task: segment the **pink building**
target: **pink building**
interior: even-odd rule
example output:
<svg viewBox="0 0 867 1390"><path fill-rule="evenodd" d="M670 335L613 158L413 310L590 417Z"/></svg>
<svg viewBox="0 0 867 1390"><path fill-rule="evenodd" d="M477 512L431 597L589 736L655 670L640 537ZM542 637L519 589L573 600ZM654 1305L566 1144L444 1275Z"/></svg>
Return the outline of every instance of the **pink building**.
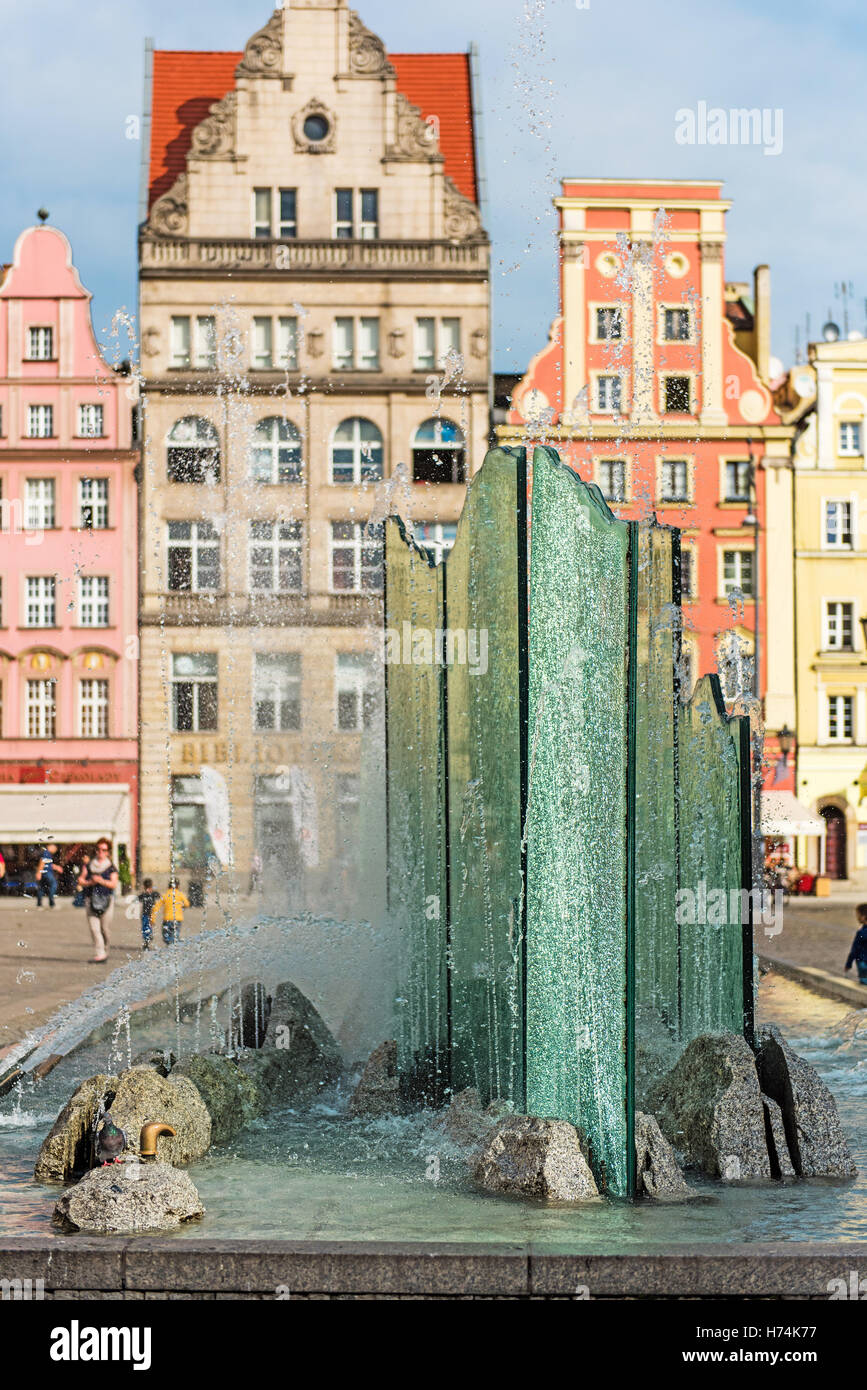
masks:
<svg viewBox="0 0 867 1390"><path fill-rule="evenodd" d="M105 365L93 336L89 293L81 284L66 237L58 229L43 225L26 229L17 239L12 265L0 268L0 732L0 842L10 877L31 877L39 842L55 840L63 863L104 833L133 860L136 841L138 661L137 614L137 452L132 443L133 389L130 379Z"/></svg>

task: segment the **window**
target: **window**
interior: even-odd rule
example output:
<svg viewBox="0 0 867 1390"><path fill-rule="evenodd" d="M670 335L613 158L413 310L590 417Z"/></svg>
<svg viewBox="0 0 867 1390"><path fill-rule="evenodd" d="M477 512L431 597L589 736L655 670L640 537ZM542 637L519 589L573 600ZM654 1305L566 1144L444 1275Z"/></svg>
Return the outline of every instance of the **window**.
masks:
<svg viewBox="0 0 867 1390"><path fill-rule="evenodd" d="M109 625L109 578L105 576L79 576L79 624L83 627L105 627Z"/></svg>
<svg viewBox="0 0 867 1390"><path fill-rule="evenodd" d="M683 600L695 599L695 577L694 552L692 548L687 546L682 546L680 557L680 578L681 596Z"/></svg>
<svg viewBox="0 0 867 1390"><path fill-rule="evenodd" d="M106 529L109 523L108 510L109 480L105 478L80 478L79 483L79 527L83 529Z"/></svg>
<svg viewBox="0 0 867 1390"><path fill-rule="evenodd" d="M272 229L272 193L270 188L255 188L253 195L253 230L255 238L270 238Z"/></svg>
<svg viewBox="0 0 867 1390"><path fill-rule="evenodd" d="M52 360L54 356L53 345L53 328L37 326L28 328L28 360Z"/></svg>
<svg viewBox="0 0 867 1390"><path fill-rule="evenodd" d="M26 578L26 627L54 627L56 619L56 579L52 576L38 576Z"/></svg>
<svg viewBox="0 0 867 1390"><path fill-rule="evenodd" d="M691 311L685 307L665 308L663 312L663 337L665 341L689 341L691 337Z"/></svg>
<svg viewBox="0 0 867 1390"><path fill-rule="evenodd" d="M336 665L336 718L337 728L343 731L355 731L371 727L376 707L376 695L372 683L372 662L368 653L338 653Z"/></svg>
<svg viewBox="0 0 867 1390"><path fill-rule="evenodd" d="M258 422L253 431L251 454L251 476L254 481L263 484L282 484L298 482L302 480L302 456L300 432L292 422L282 417L269 417Z"/></svg>
<svg viewBox="0 0 867 1390"><path fill-rule="evenodd" d="M262 731L278 731L297 730L301 728L301 657L299 653L259 653L255 654L253 699L254 729Z"/></svg>
<svg viewBox="0 0 867 1390"><path fill-rule="evenodd" d="M746 461L731 461L724 464L724 500L728 502L748 503L750 499L750 464Z"/></svg>
<svg viewBox="0 0 867 1390"><path fill-rule="evenodd" d="M860 456L862 452L862 443L861 422L855 421L839 422L839 454L844 455L850 455Z"/></svg>
<svg viewBox="0 0 867 1390"><path fill-rule="evenodd" d="M362 239L377 239L379 235L378 190L372 189L361 189L361 211L360 234Z"/></svg>
<svg viewBox="0 0 867 1390"><path fill-rule="evenodd" d="M250 587L252 592L302 592L302 526L300 522L283 522L251 520L249 524L250 548Z"/></svg>
<svg viewBox="0 0 867 1390"><path fill-rule="evenodd" d="M438 320L432 317L416 318L415 325L414 352L414 367L418 370L432 369L436 367L442 368L450 352L460 353L460 319L451 317Z"/></svg>
<svg viewBox="0 0 867 1390"><path fill-rule="evenodd" d="M173 776L172 781L172 852L176 862L188 868L194 868L201 872L206 866L208 854L214 850L207 828L203 789L200 776Z"/></svg>
<svg viewBox="0 0 867 1390"><path fill-rule="evenodd" d="M212 522L169 521L168 526L168 590L174 592L204 592L218 590L220 583L220 559L219 536Z"/></svg>
<svg viewBox="0 0 867 1390"><path fill-rule="evenodd" d="M78 682L78 735L84 738L107 738L109 733L109 683L107 679L86 678Z"/></svg>
<svg viewBox="0 0 867 1390"><path fill-rule="evenodd" d="M457 528L456 524L434 523L416 523L415 533L418 544L428 551L434 563L439 564L454 545Z"/></svg>
<svg viewBox="0 0 867 1390"><path fill-rule="evenodd" d="M689 413L691 408L691 385L689 376L665 376L664 381L664 409L666 413Z"/></svg>
<svg viewBox="0 0 867 1390"><path fill-rule="evenodd" d="M828 725L828 739L835 741L851 741L853 737L854 723L854 698L850 695L833 695L828 697L827 707Z"/></svg>
<svg viewBox="0 0 867 1390"><path fill-rule="evenodd" d="M372 421L359 417L352 417L341 422L334 432L331 448L332 483L337 484L364 483L381 479L383 475L383 445L381 432Z"/></svg>
<svg viewBox="0 0 867 1390"><path fill-rule="evenodd" d="M288 370L297 370L298 326L296 317L288 316L281 316L277 323L277 345L276 366Z"/></svg>
<svg viewBox="0 0 867 1390"><path fill-rule="evenodd" d="M601 341L619 341L622 337L622 310L620 306L605 306L596 308L596 340Z"/></svg>
<svg viewBox="0 0 867 1390"><path fill-rule="evenodd" d="M173 653L171 677L172 693L172 729L177 732L198 731L215 731L218 727L218 658L216 653Z"/></svg>
<svg viewBox="0 0 867 1390"><path fill-rule="evenodd" d="M596 378L596 409L600 412L620 412L622 400L622 384L620 375L603 375Z"/></svg>
<svg viewBox="0 0 867 1390"><path fill-rule="evenodd" d="M258 370L269 369L273 366L272 347L272 321L270 317L254 317L253 322L252 367Z"/></svg>
<svg viewBox="0 0 867 1390"><path fill-rule="evenodd" d="M54 738L56 734L56 683L54 678L27 680L25 702L27 726L27 736L33 738Z"/></svg>
<svg viewBox="0 0 867 1390"><path fill-rule="evenodd" d="M825 503L825 542L828 547L841 548L853 548L852 520L852 504L848 501L830 501Z"/></svg>
<svg viewBox="0 0 867 1390"><path fill-rule="evenodd" d="M55 480L50 478L26 479L26 495L25 524L26 528L32 530L52 529L55 525Z"/></svg>
<svg viewBox="0 0 867 1390"><path fill-rule="evenodd" d="M297 238L297 189L280 188L279 193L279 207L280 215L279 234L282 239Z"/></svg>
<svg viewBox="0 0 867 1390"><path fill-rule="evenodd" d="M335 192L334 236L339 239L352 239L354 235L353 204L353 189L337 188Z"/></svg>
<svg viewBox="0 0 867 1390"><path fill-rule="evenodd" d="M213 315L196 317L195 350L195 364L197 368L212 369L217 366L216 320Z"/></svg>
<svg viewBox="0 0 867 1390"><path fill-rule="evenodd" d="M334 324L334 369L365 370L379 370L379 319L375 317L363 317L357 320L349 317L337 317Z"/></svg>
<svg viewBox="0 0 867 1390"><path fill-rule="evenodd" d="M79 404L78 409L78 437L102 437L104 433L104 409L102 404Z"/></svg>
<svg viewBox="0 0 867 1390"><path fill-rule="evenodd" d="M360 814L360 778L358 774L337 774L336 820L337 858L338 864L345 866L354 862L359 842Z"/></svg>
<svg viewBox="0 0 867 1390"><path fill-rule="evenodd" d="M170 366L176 368L190 367L191 362L191 321L189 316L172 316L170 334Z"/></svg>
<svg viewBox="0 0 867 1390"><path fill-rule="evenodd" d="M342 521L331 523L331 582L333 592L380 592L383 585L383 543L384 529L382 525L367 525L357 522Z"/></svg>
<svg viewBox="0 0 867 1390"><path fill-rule="evenodd" d="M465 479L465 443L463 433L453 421L432 417L423 422L416 430L412 445L413 477L415 482L436 483L463 483Z"/></svg>
<svg viewBox="0 0 867 1390"><path fill-rule="evenodd" d="M28 409L28 425L27 438L54 438L53 405L30 405Z"/></svg>
<svg viewBox="0 0 867 1390"><path fill-rule="evenodd" d="M601 460L598 465L598 477L600 490L607 501L623 502L626 498L626 464L624 460Z"/></svg>
<svg viewBox="0 0 867 1390"><path fill-rule="evenodd" d="M660 500L664 502L685 502L689 500L689 463L685 460L664 460L662 464L660 486Z"/></svg>
<svg viewBox="0 0 867 1390"><path fill-rule="evenodd" d="M203 417L191 416L176 421L168 434L167 463L169 481L185 483L216 483L220 476L220 454L218 433L214 425Z"/></svg>
<svg viewBox="0 0 867 1390"><path fill-rule="evenodd" d="M826 650L853 651L854 607L851 602L832 601L825 603L823 643Z"/></svg>
<svg viewBox="0 0 867 1390"><path fill-rule="evenodd" d="M726 598L734 591L739 590L745 597L754 598L754 552L750 550L740 549L723 551L723 594Z"/></svg>

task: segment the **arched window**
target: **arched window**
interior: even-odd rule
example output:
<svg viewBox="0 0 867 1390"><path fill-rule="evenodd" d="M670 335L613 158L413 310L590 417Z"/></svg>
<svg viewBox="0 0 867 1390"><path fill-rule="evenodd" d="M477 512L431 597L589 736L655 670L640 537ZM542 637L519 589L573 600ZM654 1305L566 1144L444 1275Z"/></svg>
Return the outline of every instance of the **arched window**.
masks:
<svg viewBox="0 0 867 1390"><path fill-rule="evenodd" d="M167 464L169 481L188 483L202 483L220 481L220 454L218 433L214 425L206 419L198 416L189 416L178 420L172 427L168 436Z"/></svg>
<svg viewBox="0 0 867 1390"><path fill-rule="evenodd" d="M258 422L253 432L251 455L251 476L254 481L265 484L278 484L298 482L302 480L302 460L301 437L299 430L290 420L280 417L268 417Z"/></svg>
<svg viewBox="0 0 867 1390"><path fill-rule="evenodd" d="M416 431L413 441L412 453L414 481L429 483L463 483L465 479L465 443L463 434L459 427L449 420L432 417L423 422Z"/></svg>
<svg viewBox="0 0 867 1390"><path fill-rule="evenodd" d="M383 477L383 444L381 432L373 422L365 418L353 417L341 422L334 431L331 449L332 482L352 484L378 480Z"/></svg>

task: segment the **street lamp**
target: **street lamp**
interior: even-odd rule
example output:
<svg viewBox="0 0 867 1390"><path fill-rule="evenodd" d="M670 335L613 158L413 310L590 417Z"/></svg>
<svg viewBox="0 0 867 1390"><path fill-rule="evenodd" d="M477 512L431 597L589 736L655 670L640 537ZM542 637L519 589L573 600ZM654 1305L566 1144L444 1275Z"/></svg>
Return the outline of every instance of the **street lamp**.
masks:
<svg viewBox="0 0 867 1390"><path fill-rule="evenodd" d="M742 526L752 528L754 533L753 574L754 626L753 692L756 700L760 700L760 639L759 616L759 549L760 527L758 498L757 475L759 464L755 457L750 439L750 449L748 461L749 495L749 509L742 521Z"/></svg>
<svg viewBox="0 0 867 1390"><path fill-rule="evenodd" d="M785 722L783 726L778 733L778 744L783 762L787 763L789 753L791 752L795 742L795 733L789 729Z"/></svg>

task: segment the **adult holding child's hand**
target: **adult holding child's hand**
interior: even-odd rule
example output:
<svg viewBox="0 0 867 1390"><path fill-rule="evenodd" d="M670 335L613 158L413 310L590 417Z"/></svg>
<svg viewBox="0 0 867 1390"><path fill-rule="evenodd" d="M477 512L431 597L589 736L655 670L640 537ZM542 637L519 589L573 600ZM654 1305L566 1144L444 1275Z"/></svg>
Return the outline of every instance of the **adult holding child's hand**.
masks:
<svg viewBox="0 0 867 1390"><path fill-rule="evenodd" d="M85 897L85 907L94 947L94 956L90 963L98 964L107 961L109 942L109 927L113 916L114 896L119 884L119 873L111 859L111 844L105 837L98 841L96 854L82 869L77 882Z"/></svg>

